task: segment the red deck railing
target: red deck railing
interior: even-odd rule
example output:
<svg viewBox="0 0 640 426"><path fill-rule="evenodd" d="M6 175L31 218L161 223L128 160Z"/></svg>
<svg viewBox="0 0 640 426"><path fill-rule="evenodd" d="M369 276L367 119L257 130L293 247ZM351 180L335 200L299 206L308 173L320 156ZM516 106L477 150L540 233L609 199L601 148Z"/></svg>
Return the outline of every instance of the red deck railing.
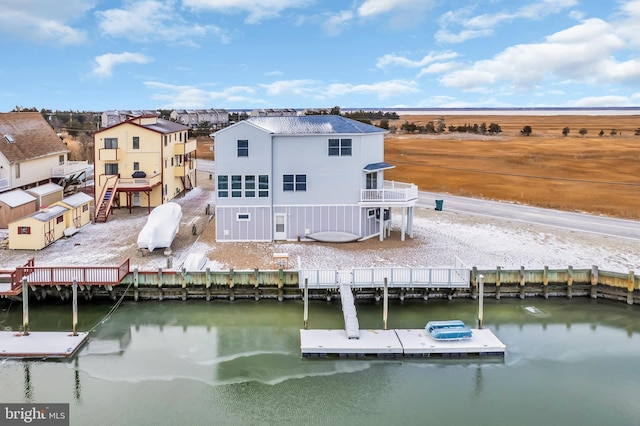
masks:
<svg viewBox="0 0 640 426"><path fill-rule="evenodd" d="M26 278L29 285L71 285L75 279L78 285L118 285L130 271L130 259L126 259L120 266L34 266L33 258L30 261L24 266L16 268L14 279L12 283L12 290L20 288L22 279Z"/></svg>

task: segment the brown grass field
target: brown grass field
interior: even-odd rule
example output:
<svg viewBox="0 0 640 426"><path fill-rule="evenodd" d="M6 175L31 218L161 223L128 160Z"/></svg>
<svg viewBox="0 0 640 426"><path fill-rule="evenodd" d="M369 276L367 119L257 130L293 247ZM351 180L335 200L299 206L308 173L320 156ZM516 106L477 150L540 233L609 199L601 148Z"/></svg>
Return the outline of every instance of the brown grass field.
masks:
<svg viewBox="0 0 640 426"><path fill-rule="evenodd" d="M443 117L447 125L498 123L503 131L499 136L485 136L446 132L440 135L388 134L385 143L385 160L397 167L384 173L386 180L416 183L421 190L495 200L501 200L570 211L579 211L631 219L640 219L640 136L633 135L640 126L640 116L518 116L474 115L428 116L408 115L389 123L399 128L405 121L423 124ZM212 159L210 139L199 142L198 158ZM531 126L534 132L527 137L521 135L520 130L527 125ZM561 130L565 127L570 127L570 134L565 138ZM584 137L579 134L581 127L589 131ZM602 129L605 135L598 136Z"/></svg>
<svg viewBox="0 0 640 426"><path fill-rule="evenodd" d="M632 219L640 219L640 136L633 135L640 126L640 116L451 116L443 117L447 126L479 123L498 123L503 131L500 136L483 136L446 132L440 135L389 134L385 142L385 161L397 166L385 173L385 179L415 183L422 190L488 199L509 201L549 208L593 213ZM423 125L442 116L408 116L390 123L399 128L406 121ZM527 125L531 126L534 132L527 137L520 134L520 130ZM570 134L565 138L561 132L564 127L570 127ZM577 131L585 127L589 132L583 137ZM598 136L602 129L605 135Z"/></svg>

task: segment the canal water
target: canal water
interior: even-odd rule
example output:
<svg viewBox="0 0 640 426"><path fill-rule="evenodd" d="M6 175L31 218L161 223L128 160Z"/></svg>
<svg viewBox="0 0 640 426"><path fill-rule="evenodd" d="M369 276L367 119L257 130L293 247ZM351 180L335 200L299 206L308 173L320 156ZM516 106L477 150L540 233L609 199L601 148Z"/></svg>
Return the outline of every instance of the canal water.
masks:
<svg viewBox="0 0 640 426"><path fill-rule="evenodd" d="M570 424L593 425L640 425L640 307L601 300L533 299L485 300L485 324L508 346L505 357L393 360L363 359L302 359L299 354L299 330L302 325L302 301L203 301L125 302L109 317L110 304L80 304L80 331L92 329L90 341L73 361L0 361L0 402L70 403L71 425L379 425L529 425ZM470 300L392 301L389 307L389 328L422 328L428 320L459 319L475 325L478 305ZM30 305L31 330L70 330L72 317L70 305ZM310 328L342 328L343 320L339 302L314 301L310 305ZM382 328L382 303L357 301L360 328ZM0 328L20 331L22 305L14 303L0 312Z"/></svg>

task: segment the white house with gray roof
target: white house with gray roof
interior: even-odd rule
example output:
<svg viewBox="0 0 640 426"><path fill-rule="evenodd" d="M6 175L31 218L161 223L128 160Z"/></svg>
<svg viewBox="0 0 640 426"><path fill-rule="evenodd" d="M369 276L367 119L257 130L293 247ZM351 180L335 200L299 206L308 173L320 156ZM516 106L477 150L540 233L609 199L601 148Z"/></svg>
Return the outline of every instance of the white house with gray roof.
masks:
<svg viewBox="0 0 640 426"><path fill-rule="evenodd" d="M384 171L394 167L384 161L384 136L386 130L339 116L319 116L273 117L254 117L237 123L215 133L216 187L216 201L215 214L217 241L262 241L285 240L352 241L378 236L382 240L390 227L392 209L402 215L401 236L413 235L413 211L417 196L417 186L410 184L384 181Z"/></svg>

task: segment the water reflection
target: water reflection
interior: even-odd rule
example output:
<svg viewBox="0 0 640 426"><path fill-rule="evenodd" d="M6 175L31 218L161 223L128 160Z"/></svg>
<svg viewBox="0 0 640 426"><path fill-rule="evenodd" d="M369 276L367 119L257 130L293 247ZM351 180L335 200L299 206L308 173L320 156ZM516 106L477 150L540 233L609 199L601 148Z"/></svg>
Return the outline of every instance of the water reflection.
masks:
<svg viewBox="0 0 640 426"><path fill-rule="evenodd" d="M635 362L640 351L640 308L593 300L485 300L485 326L492 329L507 346L506 358L409 359L397 360L357 359L301 359L299 330L302 326L302 303L266 301L126 303L92 333L89 342L71 362L7 361L0 364L0 401L15 401L15 391L21 389L24 401L64 401L74 403L74 424L160 423L185 422L193 424L261 424L266 418L280 424L306 424L424 423L426 411L432 424L472 423L480 417L485 424L595 423L609 419L609 424L624 424L627 420L640 417L640 408L633 401L640 373L627 367ZM390 302L389 328L419 328L431 319L459 319L474 325L478 306L469 300L421 301ZM344 322L338 303L312 302L310 309L310 328L341 328ZM361 328L382 328L381 303L356 301ZM56 313L68 314L68 309L40 306L32 312L39 329ZM84 305L79 311L92 320L85 319L86 329L100 320L109 307ZM21 313L17 310L2 318L8 326L20 325ZM586 401L579 413L566 411L567 404L576 400ZM454 410L444 415L441 407L451 407L452 401L475 410ZM152 405L152 411L139 414L141 401ZM596 401L596 394L608 396ZM69 329L66 322L59 330Z"/></svg>

